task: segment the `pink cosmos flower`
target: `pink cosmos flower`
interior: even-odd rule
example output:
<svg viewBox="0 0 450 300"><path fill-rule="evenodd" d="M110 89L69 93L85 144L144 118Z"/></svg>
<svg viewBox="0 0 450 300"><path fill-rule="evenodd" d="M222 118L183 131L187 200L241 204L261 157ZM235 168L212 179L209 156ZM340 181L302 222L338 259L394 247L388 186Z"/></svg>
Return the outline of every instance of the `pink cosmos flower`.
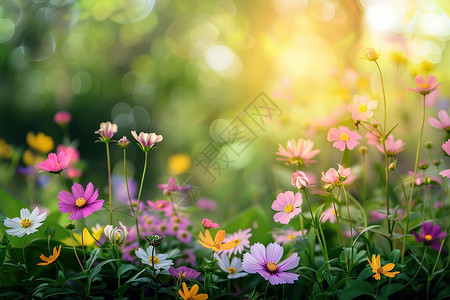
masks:
<svg viewBox="0 0 450 300"><path fill-rule="evenodd" d="M309 185L309 181L307 175L302 171L297 170L297 171L293 173L291 177L292 177L291 184L299 189L305 188Z"/></svg>
<svg viewBox="0 0 450 300"><path fill-rule="evenodd" d="M159 184L158 187L159 188L163 190L163 194L167 196L169 192L180 191L188 190L190 187L190 185L180 186L176 183L176 181L174 177L170 177L168 181L168 184Z"/></svg>
<svg viewBox="0 0 450 300"><path fill-rule="evenodd" d="M436 90L442 83L435 84L437 80L436 77L432 75L428 76L426 81L422 75L417 75L415 78L416 87L415 89L408 87L406 89L410 91L419 93L423 95L426 95Z"/></svg>
<svg viewBox="0 0 450 300"><path fill-rule="evenodd" d="M401 140L400 139L396 140L394 140L394 136L393 135L389 135L385 141L386 151L388 156L394 156L398 154L400 152L404 150L405 143ZM376 146L380 152L384 153L383 145L379 143Z"/></svg>
<svg viewBox="0 0 450 300"><path fill-rule="evenodd" d="M70 123L71 119L71 114L67 111L63 111L65 110L57 112L54 116L54 122L59 125L65 125L69 123Z"/></svg>
<svg viewBox="0 0 450 300"><path fill-rule="evenodd" d="M337 219L336 217L337 213L334 209L332 205L331 207L324 211L321 216L320 219L323 223L329 220L331 224L335 223Z"/></svg>
<svg viewBox="0 0 450 300"><path fill-rule="evenodd" d="M370 127L368 132L367 132L365 136L367 139L367 143L370 144L375 144L379 143L379 142L381 135L380 131L378 129L379 122L373 122Z"/></svg>
<svg viewBox="0 0 450 300"><path fill-rule="evenodd" d="M337 128L331 128L328 133L327 140L331 142L331 141L335 141L333 144L333 146L341 151L343 151L347 148L350 150L354 149L359 143L357 140L363 138L358 133L350 131L349 127L344 126L340 126Z"/></svg>
<svg viewBox="0 0 450 300"><path fill-rule="evenodd" d="M276 243L280 244L285 245L295 240L297 236L302 236L307 233L305 229L303 233L301 232L303 231L288 230L280 229L272 233L272 237L273 237Z"/></svg>
<svg viewBox="0 0 450 300"><path fill-rule="evenodd" d="M442 148L446 153L446 154L450 156L450 139L447 140L447 141L443 143ZM450 178L450 169L448 169L441 171L439 174L443 177L445 177Z"/></svg>
<svg viewBox="0 0 450 300"><path fill-rule="evenodd" d="M450 119L448 114L446 110L440 110L438 113L439 120L438 120L434 118L430 117L429 120L430 125L436 128L446 130L448 133L450 130Z"/></svg>
<svg viewBox="0 0 450 300"><path fill-rule="evenodd" d="M228 254L230 256L234 254L240 254L243 252L244 248L249 248L250 244L249 239L252 235L250 232L252 228L247 228L249 229L243 230L239 229L239 231L231 234L227 234L223 242L225 243L228 242L232 241L239 240L239 244L234 247L234 248L227 250L223 250L223 252Z"/></svg>
<svg viewBox="0 0 450 300"><path fill-rule="evenodd" d="M124 149L126 149L130 143L130 141L126 138L128 137L124 136L120 139L119 140L118 142L117 142L120 147Z"/></svg>
<svg viewBox="0 0 450 300"><path fill-rule="evenodd" d="M199 198L195 204L198 207L201 209L209 211L215 211L217 208L217 203L214 201L210 199L202 197L203 198Z"/></svg>
<svg viewBox="0 0 450 300"><path fill-rule="evenodd" d="M208 229L215 228L219 227L219 224L217 223L212 222L212 221L206 218L204 218L201 223L203 227L205 230Z"/></svg>
<svg viewBox="0 0 450 300"><path fill-rule="evenodd" d="M330 187L338 186L342 185L342 183L348 179L351 174L351 169L349 168L344 168L342 165L338 164L338 170L334 169L335 168L330 168L326 173L322 172L322 176L321 180L326 183L325 184L325 188Z"/></svg>
<svg viewBox="0 0 450 300"><path fill-rule="evenodd" d="M311 163L314 163L315 161L311 159L321 151L319 150L312 150L314 143L310 140L305 140L300 138L297 142L293 139L288 141L286 149L280 144L279 144L277 155L282 156L282 157L277 158L277 160L286 162L286 165L296 164L298 166L304 165L307 166Z"/></svg>
<svg viewBox="0 0 450 300"><path fill-rule="evenodd" d="M154 133L148 133L140 132L139 137L136 132L137 131L131 131L131 132L133 136L139 143L139 145L144 152L148 152L154 145L154 144L163 140L163 136L162 135L158 135Z"/></svg>
<svg viewBox="0 0 450 300"><path fill-rule="evenodd" d="M301 212L301 208L297 208L302 205L302 195L297 192L294 197L294 194L291 190L277 195L277 199L272 203L272 209L279 212L274 215L274 221L283 224L287 224L290 220L292 218L297 215Z"/></svg>
<svg viewBox="0 0 450 300"><path fill-rule="evenodd" d="M71 146L66 146L61 144L57 146L56 152L58 153L63 151L64 152L71 157L70 162L69 164L72 165L78 162L80 158L80 156L79 152L75 147Z"/></svg>
<svg viewBox="0 0 450 300"><path fill-rule="evenodd" d="M368 121L366 120L373 116L373 112L372 110L376 109L378 103L377 100L374 100L370 101L368 95L361 96L357 95L355 95L353 100L354 104L349 104L348 109L352 114L352 119L355 121Z"/></svg>
<svg viewBox="0 0 450 300"><path fill-rule="evenodd" d="M71 157L72 156L68 155L63 151L62 151L57 154L53 153L48 154L48 158L44 161L37 164L38 168L51 173L58 174L67 166L70 161Z"/></svg>
<svg viewBox="0 0 450 300"><path fill-rule="evenodd" d="M101 122L100 126L99 130L95 131L95 133L100 135L100 140L104 142L109 142L110 140L113 136L118 130L117 125L112 123L109 121L105 122Z"/></svg>
<svg viewBox="0 0 450 300"><path fill-rule="evenodd" d="M59 201L57 204L60 212L65 213L71 213L69 219L81 220L83 217L87 217L94 212L102 208L104 200L97 200L98 196L98 189L94 189L94 185L90 182L86 185L86 190L84 190L82 184L74 183L72 187L72 193L63 190L59 193L57 197Z"/></svg>
<svg viewBox="0 0 450 300"><path fill-rule="evenodd" d="M291 284L298 279L299 275L294 273L284 272L297 267L300 259L296 253L295 253L283 261L279 262L283 254L283 247L280 245L275 243L271 243L266 247L260 243L253 244L250 249L250 253L245 253L243 257L242 267L245 272L252 274L257 273L261 275L264 279L268 280L270 284L275 285L287 283Z"/></svg>

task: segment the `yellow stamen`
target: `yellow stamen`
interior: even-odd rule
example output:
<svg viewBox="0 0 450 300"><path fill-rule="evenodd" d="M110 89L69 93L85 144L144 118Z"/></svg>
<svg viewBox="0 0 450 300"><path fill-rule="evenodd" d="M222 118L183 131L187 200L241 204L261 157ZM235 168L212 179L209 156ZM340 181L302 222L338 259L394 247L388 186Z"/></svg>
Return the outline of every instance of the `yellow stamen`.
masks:
<svg viewBox="0 0 450 300"><path fill-rule="evenodd" d="M427 235L426 234L424 238L426 242L430 242L432 240L432 236L428 234Z"/></svg>
<svg viewBox="0 0 450 300"><path fill-rule="evenodd" d="M31 222L30 219L26 218L24 218L20 223L20 224L23 228L27 228L31 226Z"/></svg>
<svg viewBox="0 0 450 300"><path fill-rule="evenodd" d="M345 133L342 133L340 136L340 140L343 141L347 141L349 139L349 135Z"/></svg>
<svg viewBox="0 0 450 300"><path fill-rule="evenodd" d="M237 270L235 268L231 267L227 268L227 270L231 273L229 274L233 274L237 273Z"/></svg>
<svg viewBox="0 0 450 300"><path fill-rule="evenodd" d="M155 256L151 256L149 259L149 262L153 264L156 264L160 262L159 258Z"/></svg>
<svg viewBox="0 0 450 300"><path fill-rule="evenodd" d="M80 198L77 199L75 205L76 203L76 206L80 208L82 207L86 204L86 200L85 199L80 197Z"/></svg>
<svg viewBox="0 0 450 300"><path fill-rule="evenodd" d="M288 236L288 239L293 240L297 237L296 236L292 234Z"/></svg>
<svg viewBox="0 0 450 300"><path fill-rule="evenodd" d="M426 89L427 88L429 88L429 84L425 83L426 84L418 84L418 86L419 86Z"/></svg>
<svg viewBox="0 0 450 300"><path fill-rule="evenodd" d="M294 210L293 205L289 204L288 204L284 207L284 211L287 213L289 213L293 211Z"/></svg>
<svg viewBox="0 0 450 300"><path fill-rule="evenodd" d="M368 109L367 110L367 105L365 104L363 104L359 106L358 109L360 113L363 113L367 111Z"/></svg>
<svg viewBox="0 0 450 300"><path fill-rule="evenodd" d="M273 271L277 270L277 267L275 263L274 262L270 262L267 264L267 269L268 267L269 271Z"/></svg>

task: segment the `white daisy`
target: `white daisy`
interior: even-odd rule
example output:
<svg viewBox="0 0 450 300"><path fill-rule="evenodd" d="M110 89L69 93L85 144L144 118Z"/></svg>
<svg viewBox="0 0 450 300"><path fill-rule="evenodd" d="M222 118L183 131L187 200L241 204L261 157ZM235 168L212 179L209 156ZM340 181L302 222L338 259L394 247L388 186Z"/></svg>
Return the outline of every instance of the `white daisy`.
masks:
<svg viewBox="0 0 450 300"><path fill-rule="evenodd" d="M167 260L168 256L167 254L159 254L152 256L152 254L153 246L149 246L146 251L141 248L134 252L136 256L141 259L144 264L147 264L153 267L154 265L155 270L164 269L164 270L168 270L171 265L173 265L173 261L168 259Z"/></svg>
<svg viewBox="0 0 450 300"><path fill-rule="evenodd" d="M46 219L47 213L45 212L39 215L39 210L37 206L30 214L29 210L25 208L21 209L20 214L20 218L16 217L12 219L8 218L5 218L4 223L5 226L11 228L6 230L6 233L12 236L22 237L26 234L28 235L37 231L37 228L42 225L42 222Z"/></svg>
<svg viewBox="0 0 450 300"><path fill-rule="evenodd" d="M241 259L235 257L231 260L230 264L230 259L227 255L226 253L222 252L221 256L219 256L216 252L214 255L215 258L218 262L219 267L225 272L228 273L228 277L229 279L233 279L243 277L247 275L247 273L243 272L242 263Z"/></svg>

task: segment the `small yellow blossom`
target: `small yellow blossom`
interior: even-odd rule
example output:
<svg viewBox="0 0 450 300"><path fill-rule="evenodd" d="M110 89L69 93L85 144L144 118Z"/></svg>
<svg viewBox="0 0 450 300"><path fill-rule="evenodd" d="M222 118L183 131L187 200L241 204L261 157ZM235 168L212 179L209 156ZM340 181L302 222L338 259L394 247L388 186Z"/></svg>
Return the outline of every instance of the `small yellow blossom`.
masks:
<svg viewBox="0 0 450 300"><path fill-rule="evenodd" d="M189 170L189 169L191 165L191 159L190 155L183 153L176 153L178 154L171 155L168 159L168 165L169 173L173 175L178 175L184 173Z"/></svg>
<svg viewBox="0 0 450 300"><path fill-rule="evenodd" d="M189 290L185 282L184 283L183 281L182 286L183 291L180 289L178 293L184 300L204 300L208 299L208 295L206 294L197 294L199 288L198 284L196 284Z"/></svg>
<svg viewBox="0 0 450 300"><path fill-rule="evenodd" d="M199 236L201 240L197 240L200 244L206 248L208 248L212 249L216 252L218 252L222 250L228 250L233 248L238 245L240 241L237 239L226 243L222 243L225 237L225 230L219 230L216 235L214 241L209 231L210 230L206 230L204 236L200 231Z"/></svg>
<svg viewBox="0 0 450 300"><path fill-rule="evenodd" d="M74 239L75 241L75 245L72 240L72 238L67 238L62 240L62 242L66 244L71 246L74 244L74 246L81 246L82 239L83 241L83 246L90 246L94 245L96 241L94 240L100 240L101 237L103 233L104 226L99 226L101 225L97 224L96 227L91 227L91 230L92 234L95 238L95 239L92 237L87 228L83 228L83 239L80 234L74 233L73 234Z"/></svg>
<svg viewBox="0 0 450 300"><path fill-rule="evenodd" d="M46 154L51 151L54 147L54 143L53 139L49 136L48 136L41 132L36 135L32 132L29 132L26 137L27 144L33 149L41 153Z"/></svg>
<svg viewBox="0 0 450 300"><path fill-rule="evenodd" d="M0 139L0 158L10 159L12 157L13 151L13 147L7 143L6 142L4 139Z"/></svg>
<svg viewBox="0 0 450 300"><path fill-rule="evenodd" d="M391 272L390 271L395 268L395 264L391 263L386 264L385 266L381 267L380 259L380 255L375 256L375 254L372 254L372 262L367 256L367 259L369 263L372 268L372 272L376 274L372 276L377 280L381 280L381 274L382 274L388 277L395 277L395 275L400 273L399 271Z"/></svg>
<svg viewBox="0 0 450 300"><path fill-rule="evenodd" d="M59 245L59 249L58 249L55 247L54 246L53 253L53 254L48 257L47 257L43 254L40 255L40 257L44 262L39 263L36 265L47 265L54 262L54 261L59 257L61 249L61 245Z"/></svg>
<svg viewBox="0 0 450 300"><path fill-rule="evenodd" d="M36 157L33 152L29 149L26 149L23 153L22 157L23 163L27 166L32 166L36 164Z"/></svg>

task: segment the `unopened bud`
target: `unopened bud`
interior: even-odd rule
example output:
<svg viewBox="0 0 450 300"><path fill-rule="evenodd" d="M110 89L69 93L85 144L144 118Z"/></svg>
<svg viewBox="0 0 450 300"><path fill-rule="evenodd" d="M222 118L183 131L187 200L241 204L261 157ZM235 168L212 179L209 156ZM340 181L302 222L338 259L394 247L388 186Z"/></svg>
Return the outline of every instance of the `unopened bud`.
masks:
<svg viewBox="0 0 450 300"><path fill-rule="evenodd" d="M73 223L68 223L65 225L65 229L70 230L72 230L76 228L76 225Z"/></svg>
<svg viewBox="0 0 450 300"><path fill-rule="evenodd" d="M425 161L420 163L419 162L418 168L422 170L424 170L428 169L429 165L429 163Z"/></svg>
<svg viewBox="0 0 450 300"><path fill-rule="evenodd" d="M146 236L145 237L153 247L156 247L161 244L165 237L166 236L161 236L154 234L156 235Z"/></svg>
<svg viewBox="0 0 450 300"><path fill-rule="evenodd" d="M396 162L392 162L388 165L390 166L388 167L390 171L392 171L396 170Z"/></svg>
<svg viewBox="0 0 450 300"><path fill-rule="evenodd" d="M368 147L362 146L360 147L358 148L360 149L358 149L360 153L364 155L366 152L367 154L368 149L366 148Z"/></svg>
<svg viewBox="0 0 450 300"><path fill-rule="evenodd" d="M425 145L425 148L430 149L434 148L433 147L433 143L430 141L426 141L424 145Z"/></svg>
<svg viewBox="0 0 450 300"><path fill-rule="evenodd" d="M374 48L366 48L363 53L364 57L363 58L368 60L371 61L375 61L379 59L380 53L375 51Z"/></svg>
<svg viewBox="0 0 450 300"><path fill-rule="evenodd" d="M334 185L330 183L326 183L326 185L325 183L323 187L326 191L330 192L334 189Z"/></svg>
<svg viewBox="0 0 450 300"><path fill-rule="evenodd" d="M427 175L424 179L424 183L427 185L429 185L431 182L431 180Z"/></svg>
<svg viewBox="0 0 450 300"><path fill-rule="evenodd" d="M439 166L441 162L439 161L441 160L434 160L432 161L433 165L438 166Z"/></svg>
<svg viewBox="0 0 450 300"><path fill-rule="evenodd" d="M126 149L130 143L130 142L127 138L126 136L123 136L117 143L121 148Z"/></svg>

